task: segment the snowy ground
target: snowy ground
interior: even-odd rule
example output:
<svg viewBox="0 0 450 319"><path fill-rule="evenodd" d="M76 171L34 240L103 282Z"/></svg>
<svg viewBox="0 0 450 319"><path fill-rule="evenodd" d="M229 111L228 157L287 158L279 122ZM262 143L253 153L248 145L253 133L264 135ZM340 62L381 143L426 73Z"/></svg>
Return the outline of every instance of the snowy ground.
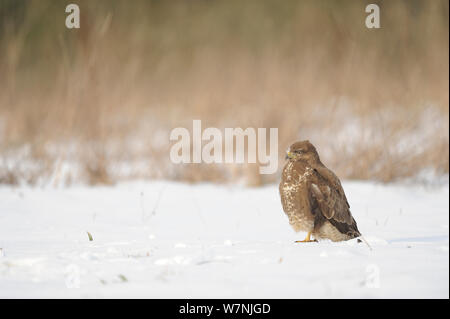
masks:
<svg viewBox="0 0 450 319"><path fill-rule="evenodd" d="M61 189L0 186L0 298L33 297L83 298L124 297L153 298L348 298L449 297L449 183L436 187L388 185L360 182L343 182L354 217L373 250L354 241L339 243L330 242L295 244L294 240L303 239L304 233L294 234L281 208L277 187L247 188L233 186L193 185L164 182L133 182L110 187L88 187L80 186ZM93 236L90 242L87 231Z"/></svg>

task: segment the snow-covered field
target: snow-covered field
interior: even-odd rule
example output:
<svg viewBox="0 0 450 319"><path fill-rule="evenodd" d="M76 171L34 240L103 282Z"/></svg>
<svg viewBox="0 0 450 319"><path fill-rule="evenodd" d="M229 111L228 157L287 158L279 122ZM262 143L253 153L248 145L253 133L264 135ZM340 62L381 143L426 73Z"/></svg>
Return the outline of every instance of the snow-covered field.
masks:
<svg viewBox="0 0 450 319"><path fill-rule="evenodd" d="M448 182L438 187L427 187L416 185L384 185L372 183L346 181L343 185L359 228L372 247L371 252L366 245L354 241L338 243L327 242L294 244L294 240L303 239L304 233L295 234L282 210L276 185L257 188L205 184L195 185L166 182L141 182L123 183L113 187L75 186L63 189L0 186L0 298L7 298L80 298L128 297L147 298L369 298L449 298L449 191Z"/></svg>

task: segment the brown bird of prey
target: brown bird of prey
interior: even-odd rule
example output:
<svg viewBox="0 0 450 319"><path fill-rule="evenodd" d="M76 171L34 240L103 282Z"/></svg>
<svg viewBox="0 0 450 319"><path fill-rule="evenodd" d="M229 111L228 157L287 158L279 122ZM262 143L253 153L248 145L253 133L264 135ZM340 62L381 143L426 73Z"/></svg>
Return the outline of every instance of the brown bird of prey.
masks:
<svg viewBox="0 0 450 319"><path fill-rule="evenodd" d="M308 141L301 141L291 145L287 151L287 162L283 170L279 188L283 209L289 219L290 224L296 232L301 231L308 232L305 240L296 242L311 242L323 239L329 239L333 241L343 241L353 239L361 236L356 222L352 216L347 199L338 177L321 162L315 147Z"/></svg>

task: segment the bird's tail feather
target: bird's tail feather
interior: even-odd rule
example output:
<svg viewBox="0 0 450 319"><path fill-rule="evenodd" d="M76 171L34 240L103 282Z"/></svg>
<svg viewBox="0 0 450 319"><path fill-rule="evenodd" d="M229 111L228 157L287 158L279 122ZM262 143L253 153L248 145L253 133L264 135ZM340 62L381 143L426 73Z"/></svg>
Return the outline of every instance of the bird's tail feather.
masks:
<svg viewBox="0 0 450 319"><path fill-rule="evenodd" d="M361 237L361 239L368 247L372 252L372 248L367 241L361 234L359 237L360 239Z"/></svg>

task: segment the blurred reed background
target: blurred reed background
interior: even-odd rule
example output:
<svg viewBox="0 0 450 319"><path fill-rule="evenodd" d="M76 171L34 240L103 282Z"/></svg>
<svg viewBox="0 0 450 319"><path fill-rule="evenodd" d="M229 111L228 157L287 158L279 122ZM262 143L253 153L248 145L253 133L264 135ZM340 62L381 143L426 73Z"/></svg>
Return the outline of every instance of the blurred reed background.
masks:
<svg viewBox="0 0 450 319"><path fill-rule="evenodd" d="M367 1L276 1L268 0L186 1L92 0L88 1L26 0L0 0L0 183L12 184L63 185L80 182L94 184L138 178L152 178L188 181L236 182L254 185L276 182L280 175L259 175L256 165L215 165L199 164L173 165L169 158L171 128L179 127L192 128L192 119L202 119L202 127L278 127L279 133L280 171L283 164L284 151L292 141L308 139L316 145L324 163L344 179L370 179L387 182L416 176L420 173L446 174L449 166L449 1L375 1L381 7L381 29L366 29L365 24ZM81 13L81 29L65 28L65 6L71 2L78 3Z"/></svg>

